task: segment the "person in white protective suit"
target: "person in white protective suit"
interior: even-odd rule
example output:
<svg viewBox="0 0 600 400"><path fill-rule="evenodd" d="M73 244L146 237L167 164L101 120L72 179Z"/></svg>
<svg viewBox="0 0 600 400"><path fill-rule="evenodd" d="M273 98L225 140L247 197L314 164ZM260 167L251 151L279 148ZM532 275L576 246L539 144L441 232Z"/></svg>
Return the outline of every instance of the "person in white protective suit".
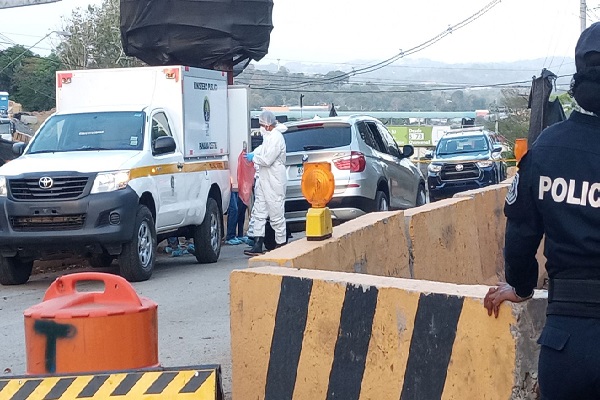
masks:
<svg viewBox="0 0 600 400"><path fill-rule="evenodd" d="M288 130L286 126L278 123L273 112L266 110L259 115L260 130L263 137L263 143L252 152L247 154L246 158L259 166L259 178L256 183L254 204L252 212L253 224L254 246L249 250L243 251L247 255L254 256L264 253L263 248L267 218L275 232L275 239L278 248L287 242L286 225L284 213L284 204L287 181L285 162L286 158L286 145L282 133Z"/></svg>

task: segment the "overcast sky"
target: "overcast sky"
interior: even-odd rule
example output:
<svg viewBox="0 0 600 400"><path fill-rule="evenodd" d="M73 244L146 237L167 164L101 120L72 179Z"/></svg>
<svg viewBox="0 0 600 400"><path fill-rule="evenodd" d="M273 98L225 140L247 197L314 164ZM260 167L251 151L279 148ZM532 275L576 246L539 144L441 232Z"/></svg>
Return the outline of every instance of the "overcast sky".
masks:
<svg viewBox="0 0 600 400"><path fill-rule="evenodd" d="M261 61L285 64L292 61L319 63L346 63L360 59L382 60L427 41L452 26L472 16L492 0L370 0L366 1L348 0L275 0L273 15L274 28L268 55ZM503 0L484 15L424 50L414 54L410 58L426 58L449 63L472 62L506 62L526 59L543 58L545 63L539 67L553 68L555 74L567 62L564 57L573 57L573 52L580 30L579 10L580 0ZM56 3L0 10L2 21L0 28L2 48L9 47L10 41L30 47L51 31L62 29L61 17L70 15L73 9L91 3L100 4L103 0L63 0ZM599 0L588 0L588 25L600 19ZM48 40L56 35L52 34L33 49L38 54L46 55L52 45Z"/></svg>

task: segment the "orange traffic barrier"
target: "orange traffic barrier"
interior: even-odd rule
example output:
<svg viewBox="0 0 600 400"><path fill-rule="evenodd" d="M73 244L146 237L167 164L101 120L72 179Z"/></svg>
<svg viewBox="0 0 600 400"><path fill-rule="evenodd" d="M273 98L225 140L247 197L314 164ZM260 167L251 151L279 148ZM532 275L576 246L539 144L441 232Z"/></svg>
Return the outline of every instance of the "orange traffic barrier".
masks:
<svg viewBox="0 0 600 400"><path fill-rule="evenodd" d="M525 138L519 138L515 140L515 146L514 151L517 162L519 162L523 156L527 153L528 149L527 139Z"/></svg>
<svg viewBox="0 0 600 400"><path fill-rule="evenodd" d="M110 274L89 272L63 276L56 279L47 290L42 302L24 311L28 374L69 373L91 372L145 368L158 366L158 339L157 304L148 298L138 296L133 287L122 277ZM87 281L98 281L104 283L104 291L78 291L76 285Z"/></svg>

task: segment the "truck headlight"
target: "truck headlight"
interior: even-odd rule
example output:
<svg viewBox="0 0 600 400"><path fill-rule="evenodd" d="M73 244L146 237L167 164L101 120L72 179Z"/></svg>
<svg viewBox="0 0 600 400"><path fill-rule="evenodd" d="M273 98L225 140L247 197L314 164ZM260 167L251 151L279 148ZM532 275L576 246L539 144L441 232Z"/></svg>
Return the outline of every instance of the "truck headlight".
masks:
<svg viewBox="0 0 600 400"><path fill-rule="evenodd" d="M0 176L0 197L6 197L7 195L7 181L5 176Z"/></svg>
<svg viewBox="0 0 600 400"><path fill-rule="evenodd" d="M439 173L441 171L442 167L441 165L431 164L429 164L428 169L429 172L435 173Z"/></svg>
<svg viewBox="0 0 600 400"><path fill-rule="evenodd" d="M480 168L487 168L492 166L493 165L493 161L488 160L486 161L481 161L477 162L477 166Z"/></svg>
<svg viewBox="0 0 600 400"><path fill-rule="evenodd" d="M126 170L122 171L118 171L105 173L99 173L96 178L94 182L93 186L91 190L91 194L100 193L110 192L126 188L130 179L130 171Z"/></svg>

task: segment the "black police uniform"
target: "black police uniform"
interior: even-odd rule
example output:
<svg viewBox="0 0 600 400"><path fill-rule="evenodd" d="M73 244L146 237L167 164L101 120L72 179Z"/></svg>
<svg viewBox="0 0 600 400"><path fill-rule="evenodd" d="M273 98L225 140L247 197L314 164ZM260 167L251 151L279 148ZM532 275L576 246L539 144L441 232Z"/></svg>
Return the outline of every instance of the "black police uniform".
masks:
<svg viewBox="0 0 600 400"><path fill-rule="evenodd" d="M505 241L506 279L520 297L529 297L537 283L538 265L535 257L540 241L545 233L546 268L550 279L546 325L538 341L541 346L539 362L539 381L543 399L600 399L600 117L574 111L568 120L551 126L543 132L519 164L519 170L506 198L505 211L507 222Z"/></svg>

